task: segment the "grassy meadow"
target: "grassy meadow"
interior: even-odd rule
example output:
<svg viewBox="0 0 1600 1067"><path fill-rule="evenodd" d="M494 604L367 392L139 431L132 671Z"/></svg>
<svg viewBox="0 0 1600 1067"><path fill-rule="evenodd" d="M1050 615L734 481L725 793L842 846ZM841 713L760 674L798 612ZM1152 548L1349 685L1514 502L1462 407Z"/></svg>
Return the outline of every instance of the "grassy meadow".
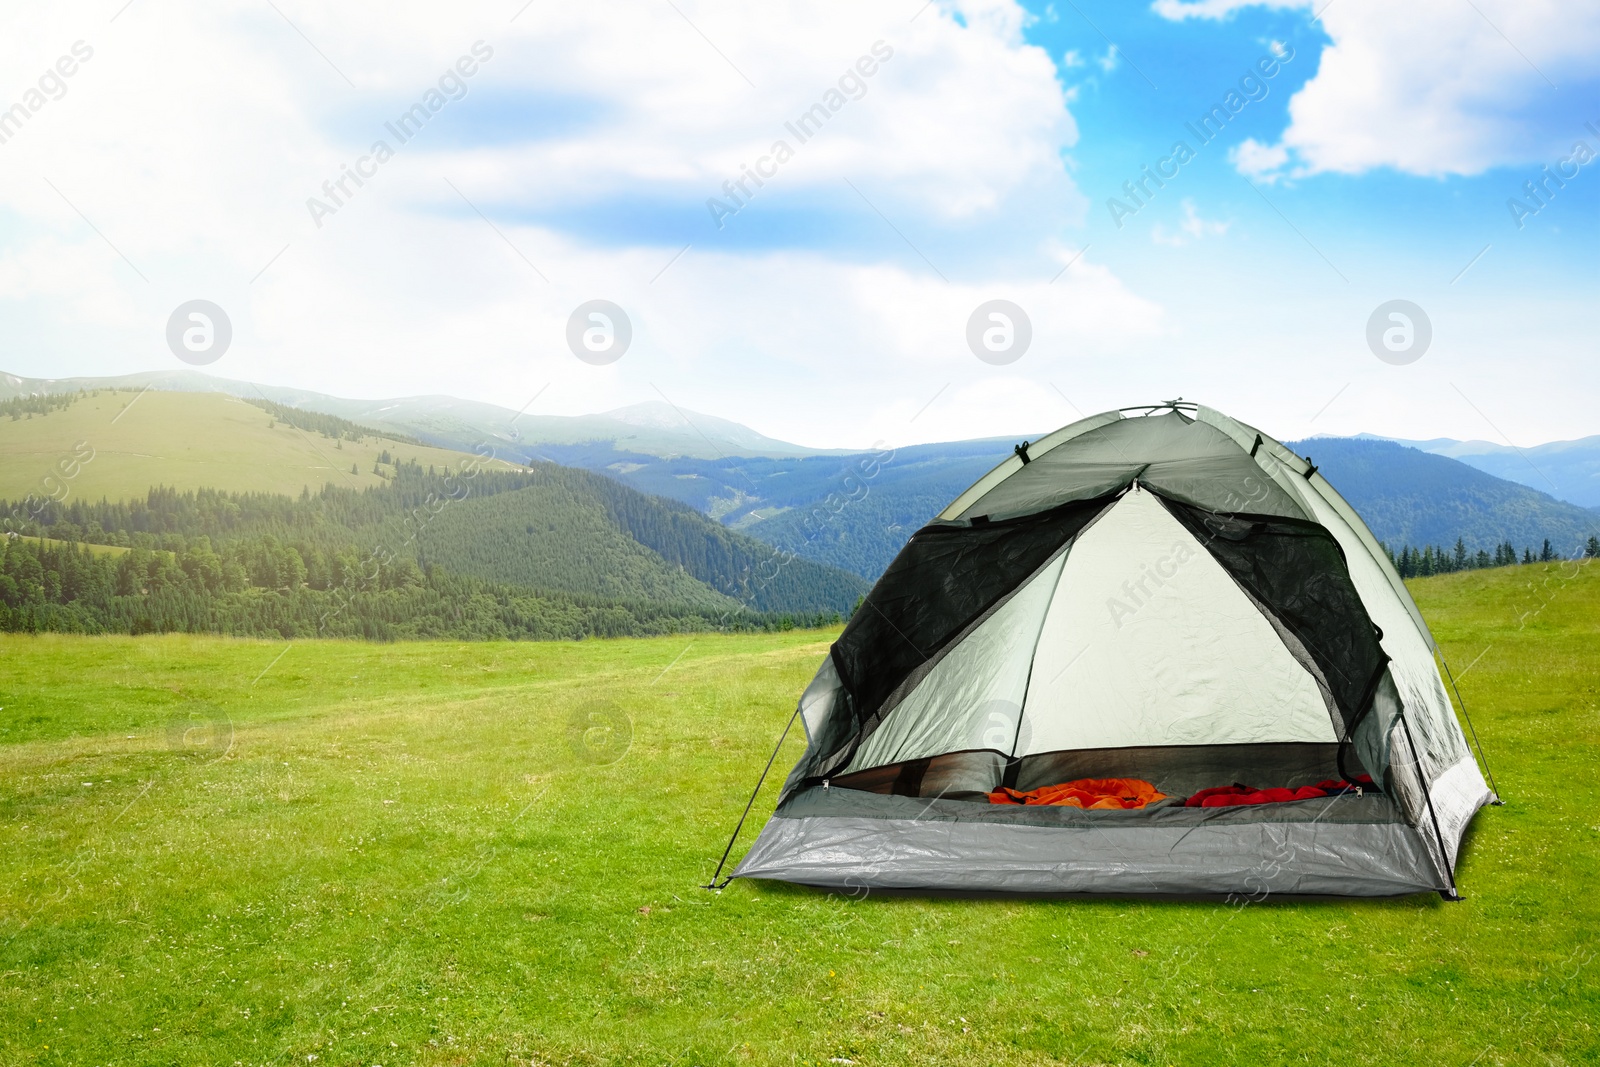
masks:
<svg viewBox="0 0 1600 1067"><path fill-rule="evenodd" d="M836 896L778 884L738 882L719 894L701 890L754 780L832 632L547 643L285 643L194 637L0 636L0 1064L963 1064L1590 1063L1598 1061L1600 867L1600 568L1569 564L1462 573L1413 586L1459 676L1507 805L1480 812L1458 869L1465 903L1424 896L1384 901L1285 902L989 901ZM775 797L771 780L738 851L748 844ZM792 736L773 778L799 754Z"/></svg>
<svg viewBox="0 0 1600 1067"><path fill-rule="evenodd" d="M469 457L464 453L370 437L361 442L333 440L277 421L263 409L222 394L189 394L153 390L143 393L106 391L79 399L62 409L15 420L0 418L0 499L19 501L31 494L64 500L141 499L151 485L186 490L209 488L232 492L265 492L296 496L307 486L316 491L327 483L358 490L387 484L373 467L383 450L408 461L457 468ZM485 468L515 469L500 461L490 461Z"/></svg>

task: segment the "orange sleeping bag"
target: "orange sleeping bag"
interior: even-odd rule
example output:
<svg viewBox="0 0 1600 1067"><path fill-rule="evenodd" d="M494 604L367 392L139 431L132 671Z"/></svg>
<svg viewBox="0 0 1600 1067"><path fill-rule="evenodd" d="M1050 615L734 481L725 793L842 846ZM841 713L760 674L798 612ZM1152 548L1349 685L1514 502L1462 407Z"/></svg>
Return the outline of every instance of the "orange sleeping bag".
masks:
<svg viewBox="0 0 1600 1067"><path fill-rule="evenodd" d="M1039 805L1067 806L1086 809L1137 809L1166 798L1152 783L1137 779L1081 779L1038 788L1025 792L1006 787L987 794L991 804Z"/></svg>

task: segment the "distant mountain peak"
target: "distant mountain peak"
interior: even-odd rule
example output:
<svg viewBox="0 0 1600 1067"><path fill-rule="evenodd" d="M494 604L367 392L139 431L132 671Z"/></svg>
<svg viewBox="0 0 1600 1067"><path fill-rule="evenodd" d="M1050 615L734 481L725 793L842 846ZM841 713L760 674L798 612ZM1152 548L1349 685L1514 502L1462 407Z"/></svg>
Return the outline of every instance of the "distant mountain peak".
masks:
<svg viewBox="0 0 1600 1067"><path fill-rule="evenodd" d="M646 401L602 412L604 416L629 425L660 429L680 430L686 428L686 419L693 421L699 419L718 422L722 421L698 413L684 411L662 401Z"/></svg>
<svg viewBox="0 0 1600 1067"><path fill-rule="evenodd" d="M217 378L196 370L166 369L111 377L31 379L4 373L0 399L33 392L49 393L102 388L150 388L166 391L227 394L248 399L262 398L296 408L338 416L381 429L391 429L450 449L473 450L492 440L524 451L520 458L532 458L531 448L539 444L609 443L615 450L668 457L685 456L719 459L730 457L773 456L792 457L851 454L850 449L817 449L770 438L740 423L680 408L658 400L645 401L599 414L567 416L520 412L500 405L441 395L397 397L358 400L336 397L301 389Z"/></svg>
<svg viewBox="0 0 1600 1067"><path fill-rule="evenodd" d="M723 447L764 454L806 455L832 451L837 453L845 450L820 450L795 445L769 437L738 422L682 408L674 404L661 401L645 401L604 412L598 417L643 429L687 433L699 438L720 442L719 449ZM740 454L733 450L728 454Z"/></svg>
<svg viewBox="0 0 1600 1067"><path fill-rule="evenodd" d="M1319 435L1308 440L1350 440L1387 442L1459 461L1482 472L1523 485L1585 508L1600 506L1600 435L1521 446L1475 439L1465 441L1448 438L1420 440L1362 433L1349 437Z"/></svg>

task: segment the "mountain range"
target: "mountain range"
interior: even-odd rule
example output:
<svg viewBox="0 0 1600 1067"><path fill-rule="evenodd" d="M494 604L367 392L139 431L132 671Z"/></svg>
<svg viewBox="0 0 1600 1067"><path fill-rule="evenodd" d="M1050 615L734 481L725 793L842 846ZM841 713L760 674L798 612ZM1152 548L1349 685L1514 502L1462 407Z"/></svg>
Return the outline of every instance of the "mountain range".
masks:
<svg viewBox="0 0 1600 1067"><path fill-rule="evenodd" d="M1016 441L1008 437L911 446L867 453L809 448L778 441L732 421L681 409L666 402L649 402L586 417L530 416L500 406L442 396L378 400L352 400L176 370L102 379L38 380L0 374L0 398L109 388L218 394L326 414L435 448L493 453L506 466L555 465L586 470L654 498L676 501L733 533L748 536L830 569L873 581L911 534L974 480L1009 455ZM1546 538L1565 555L1579 551L1600 524L1600 513L1587 505L1600 464L1600 436L1519 449L1445 439L1408 442L1362 434L1355 438L1316 437L1290 446L1313 455L1323 472L1362 514L1378 538L1393 547L1435 545L1492 549L1504 542L1538 551ZM500 580L528 580L521 569L475 571ZM830 604L848 590L829 578Z"/></svg>
<svg viewBox="0 0 1600 1067"><path fill-rule="evenodd" d="M1538 555L1546 538L1556 553L1569 557L1583 554L1589 538L1600 534L1600 514L1527 486L1490 475L1463 462L1384 439L1316 438L1287 444L1298 453L1311 456L1323 474L1362 516L1379 540L1398 551L1404 546L1453 546L1459 538L1471 551L1490 550L1504 541Z"/></svg>
<svg viewBox="0 0 1600 1067"><path fill-rule="evenodd" d="M218 393L240 398L268 400L290 407L332 414L379 431L419 438L437 446L469 452L492 448L513 461L538 459L540 446L580 445L597 441L614 442L618 449L661 457L791 457L845 454L848 450L817 450L772 439L738 423L698 413L686 413L663 400L647 402L600 414L579 416L534 415L491 404L440 395L376 400L351 400L303 390L218 378L194 370L168 370L98 378L35 379L0 373L0 401L15 397L75 392L81 389L153 390L192 393Z"/></svg>
<svg viewBox="0 0 1600 1067"><path fill-rule="evenodd" d="M1357 439L1389 440L1428 453L1454 459L1496 477L1519 483L1568 502L1592 509L1600 509L1600 435L1525 447L1476 440L1462 441L1451 439L1410 440L1362 434Z"/></svg>
<svg viewBox="0 0 1600 1067"><path fill-rule="evenodd" d="M244 634L379 636L577 636L810 623L846 615L869 586L862 577L805 558L794 559L677 501L642 493L602 474L545 462L522 462L452 450L327 414L222 392L175 392L83 382L77 390L0 398L0 550L0 629L216 630ZM87 556L64 547L80 543L107 548Z"/></svg>

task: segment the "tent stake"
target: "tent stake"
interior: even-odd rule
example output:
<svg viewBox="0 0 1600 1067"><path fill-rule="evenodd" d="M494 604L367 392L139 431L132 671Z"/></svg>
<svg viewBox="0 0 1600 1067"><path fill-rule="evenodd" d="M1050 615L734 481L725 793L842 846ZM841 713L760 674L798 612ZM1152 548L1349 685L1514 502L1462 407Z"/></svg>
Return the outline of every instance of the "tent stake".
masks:
<svg viewBox="0 0 1600 1067"><path fill-rule="evenodd" d="M1467 722L1481 762L1495 797L1493 803L1498 806L1504 806L1504 801L1500 794L1482 746L1453 673L1444 654L1442 647L1437 647L1439 658L1445 669L1463 715Z"/></svg>
<svg viewBox="0 0 1600 1067"><path fill-rule="evenodd" d="M726 848L709 883L700 887L709 890L720 890L731 882L731 877L719 884L717 879L746 820L756 798L792 726L800 711L799 704L788 722L773 751L738 822Z"/></svg>

